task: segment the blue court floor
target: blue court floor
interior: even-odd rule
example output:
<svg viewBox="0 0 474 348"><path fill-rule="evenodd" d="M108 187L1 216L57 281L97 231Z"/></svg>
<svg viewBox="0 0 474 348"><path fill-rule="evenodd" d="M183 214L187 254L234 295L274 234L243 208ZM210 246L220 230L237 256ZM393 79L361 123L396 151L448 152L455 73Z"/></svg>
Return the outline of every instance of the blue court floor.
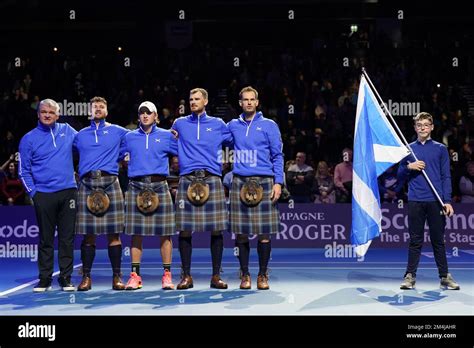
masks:
<svg viewBox="0 0 474 348"><path fill-rule="evenodd" d="M208 249L193 249L192 271L195 288L183 291L161 291L162 268L158 250L145 249L141 269L144 287L139 291L112 291L111 286L111 271L106 249L98 251L92 274L93 287L91 291L66 293L59 290L55 276L52 291L44 293L32 293L37 275L36 263L26 259L0 259L0 314L5 315L212 315L439 315L474 315L474 250L460 250L457 255L448 255L450 271L461 286L461 291L446 291L440 289L436 266L431 252L424 252L418 269L416 289L405 291L399 289L406 263L406 250L394 249L369 249L364 261L358 261L355 257L345 258L326 258L324 249L278 249L274 248L270 265L270 291L260 291L256 289L256 276L259 268L255 248L251 252L252 290L239 290L238 262L231 249L226 249L224 253L222 278L229 283L229 290L217 290L209 288L211 268L210 253ZM178 250L174 249L172 270L174 283L178 284L180 274ZM80 258L77 250L73 280L77 286L80 281ZM130 268L130 256L124 256L122 267L126 282Z"/></svg>

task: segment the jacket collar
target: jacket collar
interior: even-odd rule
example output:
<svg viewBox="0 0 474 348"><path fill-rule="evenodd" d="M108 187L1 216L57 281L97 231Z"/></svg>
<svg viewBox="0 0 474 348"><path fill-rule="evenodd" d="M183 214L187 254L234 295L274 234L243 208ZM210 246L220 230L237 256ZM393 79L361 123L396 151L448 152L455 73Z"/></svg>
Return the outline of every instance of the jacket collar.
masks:
<svg viewBox="0 0 474 348"><path fill-rule="evenodd" d="M433 142L432 138L431 137L427 139L424 144L427 144ZM422 144L422 142L418 139L415 141L419 144Z"/></svg>
<svg viewBox="0 0 474 348"><path fill-rule="evenodd" d="M105 119L101 119L99 122L99 126L98 127L99 129L105 127ZM91 127L92 129L96 129L97 127L96 128L96 123L94 119L92 120L91 121Z"/></svg>
<svg viewBox="0 0 474 348"><path fill-rule="evenodd" d="M254 116L252 120L252 122L257 120L263 117L263 116L262 112L258 111ZM246 124L247 124L247 121L245 120L245 116L243 112L239 117L240 120Z"/></svg>
<svg viewBox="0 0 474 348"><path fill-rule="evenodd" d="M47 126L42 123L38 120L38 123L37 128L43 131L45 131L49 132L51 130L55 131L57 128L58 126L56 121L53 125L54 126Z"/></svg>
<svg viewBox="0 0 474 348"><path fill-rule="evenodd" d="M149 134L150 134L154 133L157 129L157 127L154 123L152 126ZM140 133L145 134L147 133L143 130L143 129L141 125L142 124L139 124L139 128L138 128Z"/></svg>
<svg viewBox="0 0 474 348"><path fill-rule="evenodd" d="M208 112L204 111L199 118L201 119L199 120L202 120L206 118L207 117L207 113ZM191 113L191 115L190 115L192 120L196 120L198 119L198 115L195 113Z"/></svg>

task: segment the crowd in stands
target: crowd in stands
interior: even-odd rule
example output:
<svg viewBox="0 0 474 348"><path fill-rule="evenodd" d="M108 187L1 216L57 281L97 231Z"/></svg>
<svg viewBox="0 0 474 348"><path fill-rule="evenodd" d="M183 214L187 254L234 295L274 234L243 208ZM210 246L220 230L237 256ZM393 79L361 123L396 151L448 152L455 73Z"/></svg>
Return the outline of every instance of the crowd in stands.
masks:
<svg viewBox="0 0 474 348"><path fill-rule="evenodd" d="M137 126L137 106L144 100L154 101L159 111L160 127L169 129L176 118L189 113L187 98L190 88L205 87L210 93L208 114L217 115L227 121L239 116L238 93L243 86L251 85L259 91L260 109L266 117L273 119L279 124L284 144L286 187L295 202L332 204L338 202L351 202L353 137L360 69L365 66L382 97L398 103L415 103L421 111L431 112L435 120L433 139L447 145L452 159L453 196L455 202L474 202L474 138L472 134L474 115L469 114L467 102L460 87L470 81L443 69L437 59L425 60L422 48L412 48L407 44L405 49L365 50L352 56L348 67L344 65L337 51L325 50L325 44L319 39L303 47L281 47L265 46L249 50L244 44L193 42L190 47L179 50L163 48L163 53L158 56L135 55L131 67L123 66L123 56L110 54L98 55L33 54L22 59L20 68L6 61L0 68L0 162L1 204L8 205L29 203L18 177L15 159L19 141L24 134L36 126L36 109L40 99L51 98L59 102L87 103L94 95L104 96L109 102L109 121L134 130ZM395 165L380 177L380 193L384 202L394 202L406 199L406 187L398 184ZM394 115L398 125L409 142L415 140L412 115ZM64 115L59 119L79 129L90 123L86 115ZM170 159L173 181L178 177L178 160ZM122 186L126 187L126 163L121 165ZM234 57L241 57L238 68L232 64ZM430 54L436 58L438 52L432 50ZM231 166L225 165L224 176Z"/></svg>

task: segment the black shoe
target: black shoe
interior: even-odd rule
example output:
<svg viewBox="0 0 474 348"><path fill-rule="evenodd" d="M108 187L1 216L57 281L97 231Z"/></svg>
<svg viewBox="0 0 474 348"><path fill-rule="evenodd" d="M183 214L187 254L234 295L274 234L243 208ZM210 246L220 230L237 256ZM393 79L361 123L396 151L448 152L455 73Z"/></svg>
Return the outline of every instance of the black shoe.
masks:
<svg viewBox="0 0 474 348"><path fill-rule="evenodd" d="M40 279L40 280L34 288L33 291L36 292L43 292L48 291L52 289L51 283L52 283L50 279Z"/></svg>
<svg viewBox="0 0 474 348"><path fill-rule="evenodd" d="M59 277L58 280L58 282L61 287L63 291L75 291L75 287L74 284L72 284L70 276L65 278L63 277Z"/></svg>

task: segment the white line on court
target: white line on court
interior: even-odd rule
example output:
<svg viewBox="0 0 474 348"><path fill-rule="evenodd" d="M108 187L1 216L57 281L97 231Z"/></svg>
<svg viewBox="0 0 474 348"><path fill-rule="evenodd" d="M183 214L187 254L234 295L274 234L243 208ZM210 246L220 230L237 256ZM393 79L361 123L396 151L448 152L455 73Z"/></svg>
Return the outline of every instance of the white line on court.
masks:
<svg viewBox="0 0 474 348"><path fill-rule="evenodd" d="M0 297L3 296L5 296L9 294L25 288L38 282L38 280L36 279L27 283L22 284L14 288L12 288L2 292L0 292ZM53 277L58 275L59 273L59 271L57 271L53 273ZM73 266L73 269L78 267L81 266L82 266L82 264L78 264L78 265Z"/></svg>

